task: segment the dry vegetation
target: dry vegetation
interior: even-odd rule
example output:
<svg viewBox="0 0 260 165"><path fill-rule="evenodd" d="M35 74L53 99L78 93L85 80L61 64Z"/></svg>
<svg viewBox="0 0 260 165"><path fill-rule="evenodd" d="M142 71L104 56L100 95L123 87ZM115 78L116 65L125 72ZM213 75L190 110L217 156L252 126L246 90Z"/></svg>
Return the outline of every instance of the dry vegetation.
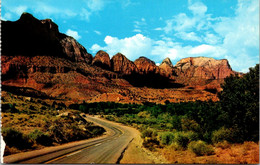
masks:
<svg viewBox="0 0 260 165"><path fill-rule="evenodd" d="M188 150L180 151L182 150L174 150L170 147L162 149L158 149L158 152L162 154L170 163L187 164L193 164L197 163L204 164L258 164L259 162L259 143L251 142L245 142L242 144L228 144L230 143L223 144L219 144L215 146L214 147L215 154L206 156L197 156L192 152Z"/></svg>
<svg viewBox="0 0 260 165"><path fill-rule="evenodd" d="M58 145L64 143L94 137L100 135L104 132L104 129L98 126L93 125L93 123L87 121L81 116L79 111L67 109L66 105L61 102L57 103L56 101L47 100L43 100L38 98L34 98L15 95L11 93L2 91L2 111L1 115L2 119L2 134L6 143L6 146L4 155L7 155L31 150L40 149L46 146Z"/></svg>

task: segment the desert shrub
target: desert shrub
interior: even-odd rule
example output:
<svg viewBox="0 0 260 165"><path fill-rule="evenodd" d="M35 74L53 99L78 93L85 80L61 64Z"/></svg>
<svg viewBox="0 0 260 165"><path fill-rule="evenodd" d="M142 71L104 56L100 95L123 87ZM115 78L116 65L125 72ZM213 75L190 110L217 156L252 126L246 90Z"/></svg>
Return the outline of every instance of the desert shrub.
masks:
<svg viewBox="0 0 260 165"><path fill-rule="evenodd" d="M212 146L208 145L203 141L199 140L200 141L192 141L190 144L189 142L188 149L193 152L198 156L209 155L210 155L214 154L214 150Z"/></svg>
<svg viewBox="0 0 260 165"><path fill-rule="evenodd" d="M114 117L110 115L106 115L105 118L106 119L111 121L115 121L115 117Z"/></svg>
<svg viewBox="0 0 260 165"><path fill-rule="evenodd" d="M175 134L174 141L179 145L184 148L187 148L187 146L190 140L188 136L183 132L176 132Z"/></svg>
<svg viewBox="0 0 260 165"><path fill-rule="evenodd" d="M147 128L149 129L146 129L141 132L141 136L142 138L149 137L156 137L158 135L157 131L153 130L155 129Z"/></svg>
<svg viewBox="0 0 260 165"><path fill-rule="evenodd" d="M173 141L174 137L174 133L170 132L164 132L160 134L160 140L161 144L166 145L170 145Z"/></svg>
<svg viewBox="0 0 260 165"><path fill-rule="evenodd" d="M216 147L224 149L230 148L231 145L230 144L228 141L224 140L224 141L216 143L215 146Z"/></svg>
<svg viewBox="0 0 260 165"><path fill-rule="evenodd" d="M106 131L105 130L103 127L95 126L90 126L86 128L91 132L93 136L97 136L102 134Z"/></svg>
<svg viewBox="0 0 260 165"><path fill-rule="evenodd" d="M158 148L159 143L160 143L157 139L157 138L146 137L143 142L143 146L146 148L147 148L152 151L154 151L157 146Z"/></svg>
<svg viewBox="0 0 260 165"><path fill-rule="evenodd" d="M171 149L175 151L180 150L184 149L181 147L183 146L181 146L175 142L174 142L168 147Z"/></svg>
<svg viewBox="0 0 260 165"><path fill-rule="evenodd" d="M32 143L30 143L29 138L21 132L13 128L8 127L8 128L3 127L2 130L2 135L5 142L7 146L11 147L15 147L19 149L21 149L30 148L32 145Z"/></svg>
<svg viewBox="0 0 260 165"><path fill-rule="evenodd" d="M225 140L231 142L233 142L233 138L234 134L233 130L225 128L226 127L221 127L220 129L213 132L212 135L212 142L215 143L221 142Z"/></svg>
<svg viewBox="0 0 260 165"><path fill-rule="evenodd" d="M185 118L182 118L181 121L181 126L183 131L192 131L199 132L201 128L200 127L200 126L196 121Z"/></svg>
<svg viewBox="0 0 260 165"><path fill-rule="evenodd" d="M146 111L142 111L138 113L137 116L141 118L149 118L150 117L150 113Z"/></svg>
<svg viewBox="0 0 260 165"><path fill-rule="evenodd" d="M44 133L41 131L37 129L36 129L28 135L29 139L36 143L37 143L48 146L52 144L52 140L49 135Z"/></svg>
<svg viewBox="0 0 260 165"><path fill-rule="evenodd" d="M190 141L194 141L199 140L199 136L198 133L191 131L187 131L189 132L184 132L184 134L189 140Z"/></svg>

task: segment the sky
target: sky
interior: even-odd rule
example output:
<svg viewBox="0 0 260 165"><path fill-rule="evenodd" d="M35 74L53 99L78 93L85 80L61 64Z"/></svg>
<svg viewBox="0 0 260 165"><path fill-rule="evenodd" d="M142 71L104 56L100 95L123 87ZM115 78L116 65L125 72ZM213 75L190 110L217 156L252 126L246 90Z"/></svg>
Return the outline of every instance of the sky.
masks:
<svg viewBox="0 0 260 165"><path fill-rule="evenodd" d="M152 60L157 64L161 63L164 58L169 57L174 65L182 58L203 56L218 59L228 59L233 70L243 72L248 72L248 67L254 67L259 61L259 4L258 0L158 0L55 0L2 0L1 19L6 20L14 21L18 20L23 12L31 13L35 18L42 19L50 18L58 25L61 32L73 37L81 44L94 56L98 50L105 50L111 57L120 51L123 54L129 59L133 61L141 56L145 56Z"/></svg>

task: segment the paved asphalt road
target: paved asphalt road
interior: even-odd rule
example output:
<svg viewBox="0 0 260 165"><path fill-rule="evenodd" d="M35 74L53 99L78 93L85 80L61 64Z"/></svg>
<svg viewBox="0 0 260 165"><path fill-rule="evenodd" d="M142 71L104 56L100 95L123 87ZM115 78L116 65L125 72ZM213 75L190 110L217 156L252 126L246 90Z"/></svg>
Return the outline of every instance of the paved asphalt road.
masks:
<svg viewBox="0 0 260 165"><path fill-rule="evenodd" d="M67 146L65 147L59 146L59 149L55 150L50 150L50 152L43 152L43 154L35 154L34 151L29 152L20 154L21 155L17 154L4 157L4 162L7 163L38 164L42 163L51 164L62 164L67 163L71 164L80 163L82 164L87 163L93 163L97 164L102 163L114 163L112 164L118 163L122 156L122 154L131 140L133 139L133 136L128 128L124 126L120 126L117 124L100 119L94 117L86 116L86 119L102 126L107 130L107 136L95 139L87 140L83 143ZM39 149L37 152L41 153Z"/></svg>

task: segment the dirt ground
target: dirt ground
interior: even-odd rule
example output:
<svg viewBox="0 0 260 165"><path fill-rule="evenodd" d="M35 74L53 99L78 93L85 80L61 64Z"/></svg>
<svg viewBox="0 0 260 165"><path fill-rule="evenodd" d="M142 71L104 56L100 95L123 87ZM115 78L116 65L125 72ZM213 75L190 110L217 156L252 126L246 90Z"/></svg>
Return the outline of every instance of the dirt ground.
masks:
<svg viewBox="0 0 260 165"><path fill-rule="evenodd" d="M136 135L134 139L129 145L125 152L123 157L120 163L125 164L157 164L170 163L160 155L158 154L160 153L154 153L144 148L142 145L143 140L142 139L140 136L140 132L136 130L132 130L135 134Z"/></svg>

